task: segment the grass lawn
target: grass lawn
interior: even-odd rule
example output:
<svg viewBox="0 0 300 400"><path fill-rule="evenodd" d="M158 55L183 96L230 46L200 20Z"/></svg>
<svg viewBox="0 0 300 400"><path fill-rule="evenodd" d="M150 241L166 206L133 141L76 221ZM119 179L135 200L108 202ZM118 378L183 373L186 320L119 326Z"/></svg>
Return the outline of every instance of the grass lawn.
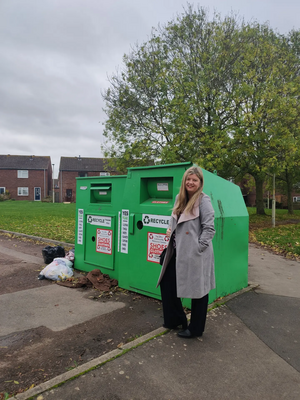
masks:
<svg viewBox="0 0 300 400"><path fill-rule="evenodd" d="M275 227L272 227L272 211L268 209L264 211L268 214L264 216L256 215L256 208L248 208L249 216L249 238L251 242L255 242L266 247L271 249L277 253L284 255L291 258L295 257L300 258L300 210L294 211L294 215L289 215L286 210L282 210L280 209L276 210Z"/></svg>
<svg viewBox="0 0 300 400"><path fill-rule="evenodd" d="M76 204L51 203L22 201L4 201L0 203L0 229L46 238L74 244L75 238L75 216Z"/></svg>
<svg viewBox="0 0 300 400"><path fill-rule="evenodd" d="M266 215L262 216L263 215L256 215L256 208L250 207L247 208L249 215L249 219L250 225L253 225L253 227L259 227L272 226L272 210L270 209L265 209ZM300 222L300 210L296 210L293 215L289 215L287 211L288 210L281 209L277 209L276 212L276 219L275 217L276 222L280 223L284 221L288 222L289 221L296 221Z"/></svg>
<svg viewBox="0 0 300 400"><path fill-rule="evenodd" d="M71 243L75 243L75 216L76 204L49 203L21 201L5 201L0 203L0 229L66 242ZM267 215L263 216L256 215L256 208L248 208L249 216L249 237L251 242L255 242L271 249L278 253L286 255L287 257L300 256L300 210L295 211L295 215L288 215L287 210L276 210L276 228L272 227L272 214L271 210L266 210Z"/></svg>

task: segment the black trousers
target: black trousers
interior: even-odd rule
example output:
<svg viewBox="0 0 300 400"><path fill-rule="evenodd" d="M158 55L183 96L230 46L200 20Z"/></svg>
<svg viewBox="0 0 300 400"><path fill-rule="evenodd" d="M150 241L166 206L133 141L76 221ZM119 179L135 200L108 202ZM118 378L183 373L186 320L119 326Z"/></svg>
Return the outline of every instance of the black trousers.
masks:
<svg viewBox="0 0 300 400"><path fill-rule="evenodd" d="M168 265L160 284L162 300L164 321L164 326L168 328L174 328L179 325L185 326L187 323L186 315L183 309L181 299L177 297L176 278L176 252L174 252L173 256ZM206 320L208 301L208 294L203 297L198 299L192 299L191 304L191 319L188 328L193 335L200 335L204 332Z"/></svg>

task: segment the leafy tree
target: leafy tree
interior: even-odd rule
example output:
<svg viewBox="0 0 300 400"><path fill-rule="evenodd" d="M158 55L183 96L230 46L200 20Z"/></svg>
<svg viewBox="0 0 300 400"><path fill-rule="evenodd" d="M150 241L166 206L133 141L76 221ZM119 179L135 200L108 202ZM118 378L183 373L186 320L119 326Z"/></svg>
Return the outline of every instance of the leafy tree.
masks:
<svg viewBox="0 0 300 400"><path fill-rule="evenodd" d="M229 17L223 20L216 13L210 22L207 14L202 8L194 11L189 6L186 12L163 28L153 31L151 39L140 47L136 47L129 56L124 56L125 69L110 78L110 87L104 94L108 119L105 125L104 135L107 139L106 156L117 157L120 163L136 159L145 160L155 159L162 163L179 162L189 160L197 162L207 169L222 169L223 160L226 155L229 138L227 132L227 127L233 110L231 96L233 83L232 72L235 61L242 55L242 45L234 46L235 38L237 34L237 23L234 17Z"/></svg>
<svg viewBox="0 0 300 400"><path fill-rule="evenodd" d="M279 188L281 192L287 195L288 201L288 210L291 215L293 212L293 204L292 193L295 183L299 182L300 178L299 163L300 165L299 130L299 124L300 108L299 97L300 89L299 62L298 45L299 33L293 32L286 37L279 37L279 47L277 67L279 73L277 88L279 94L277 97L276 106L270 112L273 121L269 121L268 128L269 132L276 138L276 145L272 150L277 154L274 160L277 164L276 169L273 168L273 172L276 172L276 189Z"/></svg>
<svg viewBox="0 0 300 400"><path fill-rule="evenodd" d="M264 184L267 174L283 172L286 168L286 164L292 165L295 160L296 148L295 131L292 127L291 122L295 123L295 110L291 105L295 103L295 71L297 65L295 56L286 42L286 38L276 33L267 25L253 23L242 26L239 37L244 37L245 54L241 64L236 64L237 68L236 73L239 77L240 84L235 87L237 91L234 98L239 100L236 109L235 123L230 134L232 138L230 145L229 160L236 168L240 174L248 172L254 177L256 185L256 202L258 214L264 214L264 205L263 198Z"/></svg>
<svg viewBox="0 0 300 400"><path fill-rule="evenodd" d="M232 15L223 19L215 13L210 21L206 11L199 7L195 11L189 5L184 13L166 25L153 30L150 40L132 49L130 54L124 56L124 68L110 78L110 87L103 95L106 105L107 120L105 124L104 134L106 138L105 155L117 160L119 170L135 163L149 163L154 160L161 163L170 163L191 160L209 170L217 169L222 177L241 176L249 173L255 178L257 198L257 213L264 214L263 186L267 173L274 172L279 173L285 169L283 160L289 160L289 165L294 165L297 155L295 150L297 118L294 111L290 109L291 102L297 102L295 78L297 74L295 63L299 54L299 42L296 33L288 39L272 30L267 24L247 23Z"/></svg>
<svg viewBox="0 0 300 400"><path fill-rule="evenodd" d="M282 38L282 45L284 53L281 65L282 85L283 89L281 93L281 104L277 111L279 115L276 127L282 138L282 143L278 151L278 157L281 167L281 171L277 179L284 181L286 186L286 192L288 200L288 212L293 215L293 204L292 193L296 185L300 180L300 90L300 31L293 31L286 37Z"/></svg>

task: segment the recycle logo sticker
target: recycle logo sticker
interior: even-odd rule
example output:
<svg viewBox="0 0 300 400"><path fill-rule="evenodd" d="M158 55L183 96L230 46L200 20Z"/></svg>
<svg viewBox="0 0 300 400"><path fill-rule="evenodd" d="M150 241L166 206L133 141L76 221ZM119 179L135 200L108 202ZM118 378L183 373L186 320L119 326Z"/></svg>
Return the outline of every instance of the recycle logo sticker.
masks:
<svg viewBox="0 0 300 400"><path fill-rule="evenodd" d="M142 214L142 221L144 225L148 227L152 227L164 229L167 229L169 225L170 219L171 218L170 216L162 215L146 214Z"/></svg>
<svg viewBox="0 0 300 400"><path fill-rule="evenodd" d="M93 219L92 216L88 216L88 218L87 222L90 223L94 220Z"/></svg>

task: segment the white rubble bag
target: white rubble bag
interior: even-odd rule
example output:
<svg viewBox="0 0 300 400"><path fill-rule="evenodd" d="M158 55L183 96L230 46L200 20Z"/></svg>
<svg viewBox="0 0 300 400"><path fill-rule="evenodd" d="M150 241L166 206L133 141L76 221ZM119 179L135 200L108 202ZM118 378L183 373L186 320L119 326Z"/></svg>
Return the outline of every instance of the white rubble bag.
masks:
<svg viewBox="0 0 300 400"><path fill-rule="evenodd" d="M73 276L73 271L72 267L74 263L67 258L55 258L52 262L45 267L40 273L38 277L38 279L45 279L45 278L58 281L63 281Z"/></svg>

